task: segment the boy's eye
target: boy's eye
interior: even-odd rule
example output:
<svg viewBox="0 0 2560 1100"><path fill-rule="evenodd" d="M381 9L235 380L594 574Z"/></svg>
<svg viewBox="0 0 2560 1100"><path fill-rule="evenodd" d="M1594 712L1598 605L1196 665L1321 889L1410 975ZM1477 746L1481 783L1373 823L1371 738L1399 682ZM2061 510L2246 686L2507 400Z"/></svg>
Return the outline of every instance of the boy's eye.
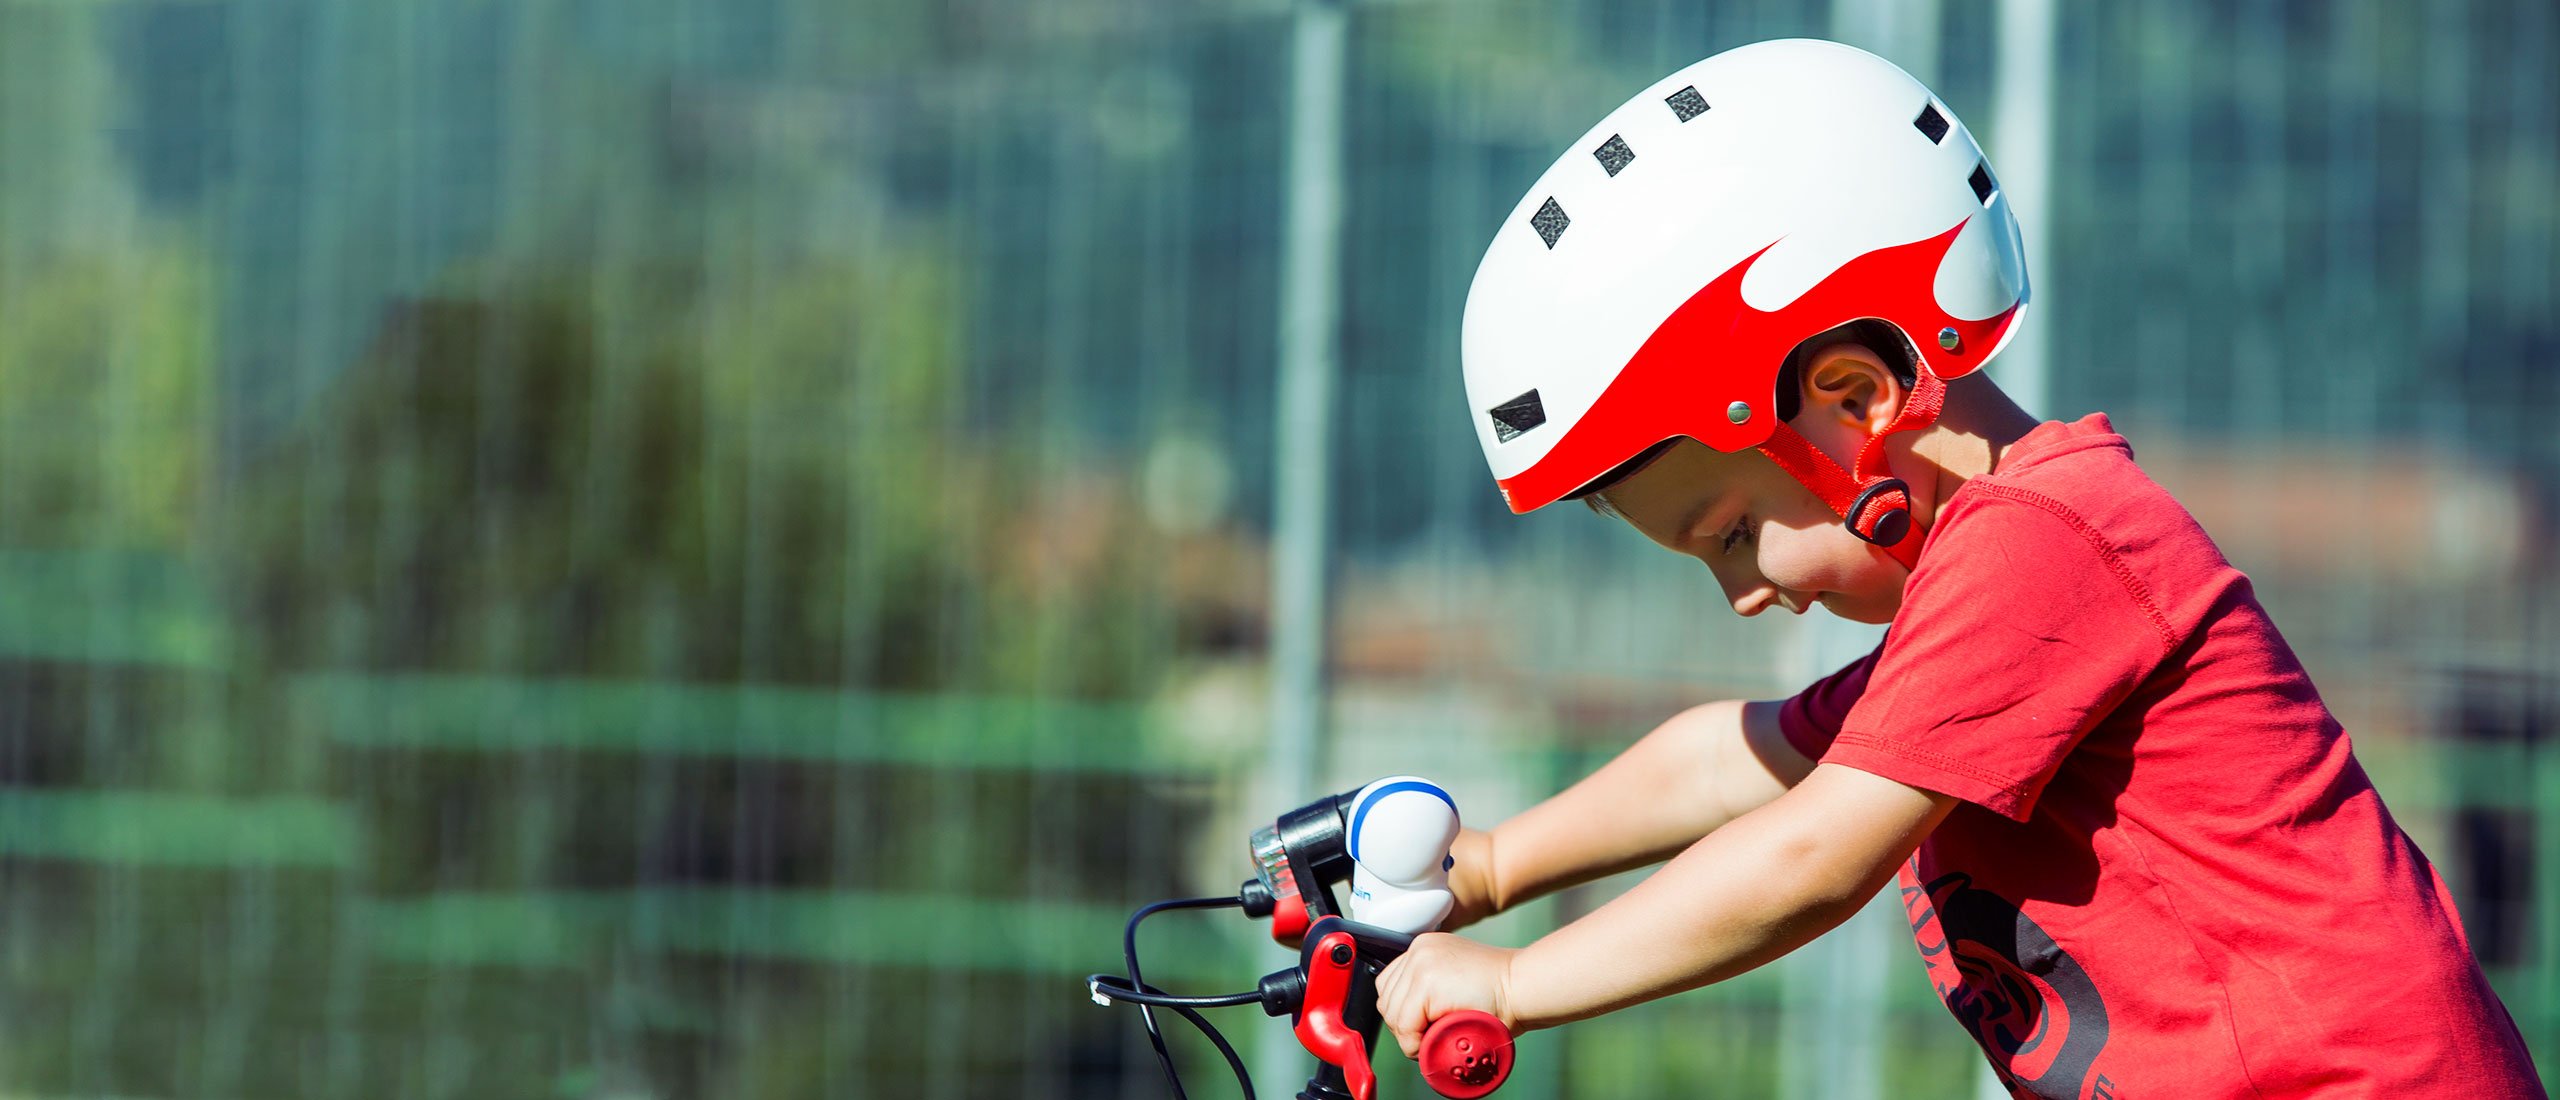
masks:
<svg viewBox="0 0 2560 1100"><path fill-rule="evenodd" d="M1721 539L1721 551L1730 554L1738 544L1751 536L1750 521L1748 515L1738 519L1733 527Z"/></svg>

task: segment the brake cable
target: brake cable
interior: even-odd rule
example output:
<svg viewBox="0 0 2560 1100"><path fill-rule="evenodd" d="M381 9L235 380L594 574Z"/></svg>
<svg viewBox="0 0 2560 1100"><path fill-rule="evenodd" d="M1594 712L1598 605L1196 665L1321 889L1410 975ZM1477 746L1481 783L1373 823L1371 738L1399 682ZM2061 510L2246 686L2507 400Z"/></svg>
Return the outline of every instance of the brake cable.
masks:
<svg viewBox="0 0 2560 1100"><path fill-rule="evenodd" d="M1087 977L1088 990L1099 1004L1119 1000L1139 1005L1154 1052L1164 1070L1175 1100L1188 1100L1154 1015L1154 1008L1164 1008L1186 1018L1210 1040L1235 1073L1245 1100L1256 1100L1251 1080L1238 1054L1218 1030L1195 1010L1202 1008L1228 1007L1262 1003L1260 991L1210 996L1176 996L1143 982L1136 944L1138 924L1149 915L1170 910L1244 907L1242 897L1230 895L1165 900L1141 907L1131 917L1124 928L1124 953L1127 977L1096 973Z"/></svg>

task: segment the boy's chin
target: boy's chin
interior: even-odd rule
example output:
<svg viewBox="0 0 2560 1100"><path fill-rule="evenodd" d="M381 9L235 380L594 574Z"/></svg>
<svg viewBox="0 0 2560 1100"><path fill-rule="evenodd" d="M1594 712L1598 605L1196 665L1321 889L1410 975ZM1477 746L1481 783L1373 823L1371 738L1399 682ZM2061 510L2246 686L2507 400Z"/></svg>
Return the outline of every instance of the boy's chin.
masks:
<svg viewBox="0 0 2560 1100"><path fill-rule="evenodd" d="M1820 605L1833 616L1850 621L1878 625L1889 625L1898 609L1900 592L1897 590L1886 596L1854 596L1833 592L1825 592L1820 598Z"/></svg>

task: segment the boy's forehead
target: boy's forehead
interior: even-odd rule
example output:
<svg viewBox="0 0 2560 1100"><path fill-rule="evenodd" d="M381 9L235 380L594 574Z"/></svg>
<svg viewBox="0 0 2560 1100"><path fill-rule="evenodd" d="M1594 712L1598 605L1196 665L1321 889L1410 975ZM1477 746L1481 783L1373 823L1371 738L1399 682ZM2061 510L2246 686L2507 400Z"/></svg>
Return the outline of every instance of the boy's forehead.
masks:
<svg viewBox="0 0 2560 1100"><path fill-rule="evenodd" d="M1748 468L1747 453L1725 454L1688 438L1679 439L1655 461L1627 477L1599 496L1604 506L1632 519L1640 514L1659 523L1667 521L1659 514L1668 509L1691 510L1740 482ZM1670 516L1668 520L1681 520L1683 516Z"/></svg>
<svg viewBox="0 0 2560 1100"><path fill-rule="evenodd" d="M1675 484L1687 486L1691 491L1717 488L1736 483L1748 474L1755 451L1722 452L1692 439L1682 438L1673 445L1653 468L1669 475L1659 480L1666 486Z"/></svg>

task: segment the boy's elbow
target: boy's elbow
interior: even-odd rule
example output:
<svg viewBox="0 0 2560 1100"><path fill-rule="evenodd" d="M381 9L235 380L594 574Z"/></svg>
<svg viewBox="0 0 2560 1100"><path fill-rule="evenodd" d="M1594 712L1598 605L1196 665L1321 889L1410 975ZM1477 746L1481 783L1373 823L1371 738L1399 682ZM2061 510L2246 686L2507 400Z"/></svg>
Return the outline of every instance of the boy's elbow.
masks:
<svg viewBox="0 0 2560 1100"><path fill-rule="evenodd" d="M1943 812L1921 803L1904 812L1916 811L1919 820L1857 821L1858 806L1836 804L1820 797L1802 798L1793 793L1779 801L1789 804L1771 820L1764 854L1775 881L1790 884L1789 906L1800 920L1816 921L1826 928L1845 921L1866 905L1887 882Z"/></svg>
<svg viewBox="0 0 2560 1100"><path fill-rule="evenodd" d="M1796 922L1811 923L1824 931L1845 922L1867 903L1881 883L1865 860L1846 858L1837 837L1825 837L1817 830L1804 829L1779 838L1769 858L1778 875L1771 879L1791 885L1787 906Z"/></svg>

